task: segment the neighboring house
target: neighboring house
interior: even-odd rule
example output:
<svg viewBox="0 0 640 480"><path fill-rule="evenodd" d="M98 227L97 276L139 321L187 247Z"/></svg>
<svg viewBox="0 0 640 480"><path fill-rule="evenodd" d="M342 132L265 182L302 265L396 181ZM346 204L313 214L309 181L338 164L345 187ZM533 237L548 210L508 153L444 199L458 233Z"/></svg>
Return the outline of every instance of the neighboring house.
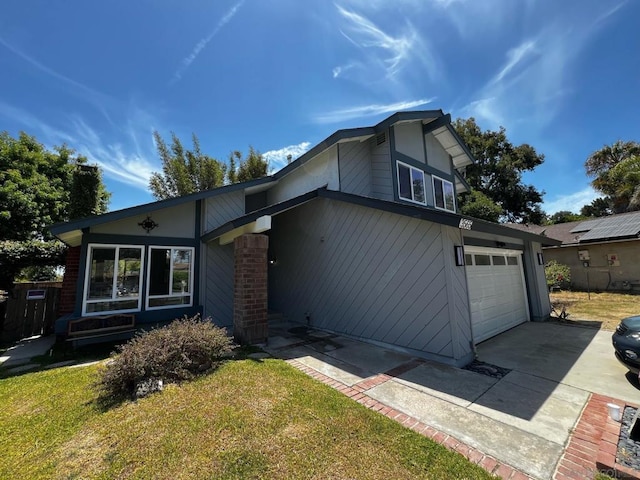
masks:
<svg viewBox="0 0 640 480"><path fill-rule="evenodd" d="M640 291L640 212L630 212L595 219L544 226L509 225L562 242L560 246L549 246L544 248L545 261L555 260L570 267L572 288L580 290L604 291L608 290L621 291Z"/></svg>
<svg viewBox="0 0 640 480"><path fill-rule="evenodd" d="M474 160L450 124L450 116L438 111L399 112L374 126L337 131L296 160L269 177L52 226L51 232L70 246L62 305L65 316L58 321L57 332L63 334L69 319L118 312L134 313L138 327L200 311L221 326L233 328L236 339L251 343L267 340L267 308L293 321L359 339L392 346L428 358L459 366L472 361L477 343L525 321L546 319L551 311L541 258L541 244L560 244L545 237L457 214L456 193L467 190L463 169Z"/></svg>

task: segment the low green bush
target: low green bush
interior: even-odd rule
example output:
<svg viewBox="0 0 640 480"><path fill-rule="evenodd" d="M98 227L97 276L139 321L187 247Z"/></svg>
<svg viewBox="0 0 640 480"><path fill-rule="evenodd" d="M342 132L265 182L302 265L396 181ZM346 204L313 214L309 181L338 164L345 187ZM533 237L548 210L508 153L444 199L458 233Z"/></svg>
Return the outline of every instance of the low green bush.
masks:
<svg viewBox="0 0 640 480"><path fill-rule="evenodd" d="M568 265L558 263L555 259L550 261L545 264L545 270L546 280L548 288L557 287L563 290L569 289L571 282L571 271Z"/></svg>
<svg viewBox="0 0 640 480"><path fill-rule="evenodd" d="M224 329L216 326L208 319L202 319L197 315L191 318L185 317L174 321L165 327L151 330L138 335L117 349L103 371L97 385L102 396L108 398L119 398L135 394L141 385L146 390L142 395L154 390L153 385L160 385L158 389L162 389L162 383L175 383L193 378L197 375L207 372L217 367L223 356L231 351L234 346Z"/></svg>

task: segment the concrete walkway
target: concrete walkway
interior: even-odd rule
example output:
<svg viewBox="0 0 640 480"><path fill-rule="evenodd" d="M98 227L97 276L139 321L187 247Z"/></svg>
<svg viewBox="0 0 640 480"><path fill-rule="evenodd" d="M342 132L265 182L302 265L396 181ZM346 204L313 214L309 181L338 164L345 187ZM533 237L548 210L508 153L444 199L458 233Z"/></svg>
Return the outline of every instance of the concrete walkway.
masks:
<svg viewBox="0 0 640 480"><path fill-rule="evenodd" d="M39 335L23 339L0 355L0 367L14 367L26 365L30 363L31 358L38 356L47 354L53 346L55 342L55 336L41 336Z"/></svg>
<svg viewBox="0 0 640 480"><path fill-rule="evenodd" d="M549 479L553 477L572 430L576 425L591 394L589 388L607 388L607 382L616 384L614 390L628 396L638 396L638 390L625 377L624 367L605 361L613 352L604 352L607 339L596 330L549 324L525 324L480 346L478 353L480 360L508 369L501 379L420 359L401 352L306 328L296 324L281 322L271 324L268 351L364 404L458 451L491 472L507 479L526 478ZM608 367L591 372L600 376L600 380L581 385L582 369L593 368L592 361ZM549 341L559 341L560 345L548 345Z"/></svg>

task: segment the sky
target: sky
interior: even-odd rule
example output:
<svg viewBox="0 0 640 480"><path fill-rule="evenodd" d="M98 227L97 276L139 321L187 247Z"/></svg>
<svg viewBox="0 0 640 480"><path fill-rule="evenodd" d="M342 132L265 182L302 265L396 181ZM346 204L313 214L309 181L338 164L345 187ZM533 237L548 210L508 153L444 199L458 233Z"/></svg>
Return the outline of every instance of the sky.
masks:
<svg viewBox="0 0 640 480"><path fill-rule="evenodd" d="M250 145L268 157L272 172L286 164L287 155L298 156L339 129L374 125L396 111L441 109L454 119L474 117L483 130L504 127L512 144L528 143L545 156L544 164L524 176L524 182L545 192L543 208L548 214L565 209L576 212L597 197L584 170L584 162L591 152L620 139L640 141L640 27L640 1L631 0L387 0L114 0L101 2L81 0L3 0L0 22L0 129L15 137L23 130L48 147L65 144L102 167L106 187L112 194L110 211L153 201L148 185L149 174L162 168L151 134L156 130L168 141L173 131L189 149L193 132L197 135L203 152L225 162L232 150L248 151Z"/></svg>

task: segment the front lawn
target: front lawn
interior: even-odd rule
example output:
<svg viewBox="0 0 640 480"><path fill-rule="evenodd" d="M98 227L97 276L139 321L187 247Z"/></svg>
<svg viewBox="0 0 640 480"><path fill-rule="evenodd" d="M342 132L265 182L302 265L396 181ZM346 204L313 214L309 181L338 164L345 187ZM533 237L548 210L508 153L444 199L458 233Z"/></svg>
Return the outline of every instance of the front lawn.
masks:
<svg viewBox="0 0 640 480"><path fill-rule="evenodd" d="M573 321L584 320L596 322L601 322L600 328L613 331L622 318L634 315L640 315L640 295L615 293L590 293L590 300L587 292L560 291L551 293L550 298L555 309L559 314L564 306L569 315L568 320Z"/></svg>
<svg viewBox="0 0 640 480"><path fill-rule="evenodd" d="M266 479L329 478L335 479L444 478L492 478L484 470L440 445L349 399L331 388L317 382L281 361L269 359L264 361L242 360L228 362L217 371L192 382L169 386L162 392L135 402L126 402L109 409L101 407L91 386L100 366L62 368L0 379L0 478L59 479L86 478L205 478L228 479L262 478Z"/></svg>

